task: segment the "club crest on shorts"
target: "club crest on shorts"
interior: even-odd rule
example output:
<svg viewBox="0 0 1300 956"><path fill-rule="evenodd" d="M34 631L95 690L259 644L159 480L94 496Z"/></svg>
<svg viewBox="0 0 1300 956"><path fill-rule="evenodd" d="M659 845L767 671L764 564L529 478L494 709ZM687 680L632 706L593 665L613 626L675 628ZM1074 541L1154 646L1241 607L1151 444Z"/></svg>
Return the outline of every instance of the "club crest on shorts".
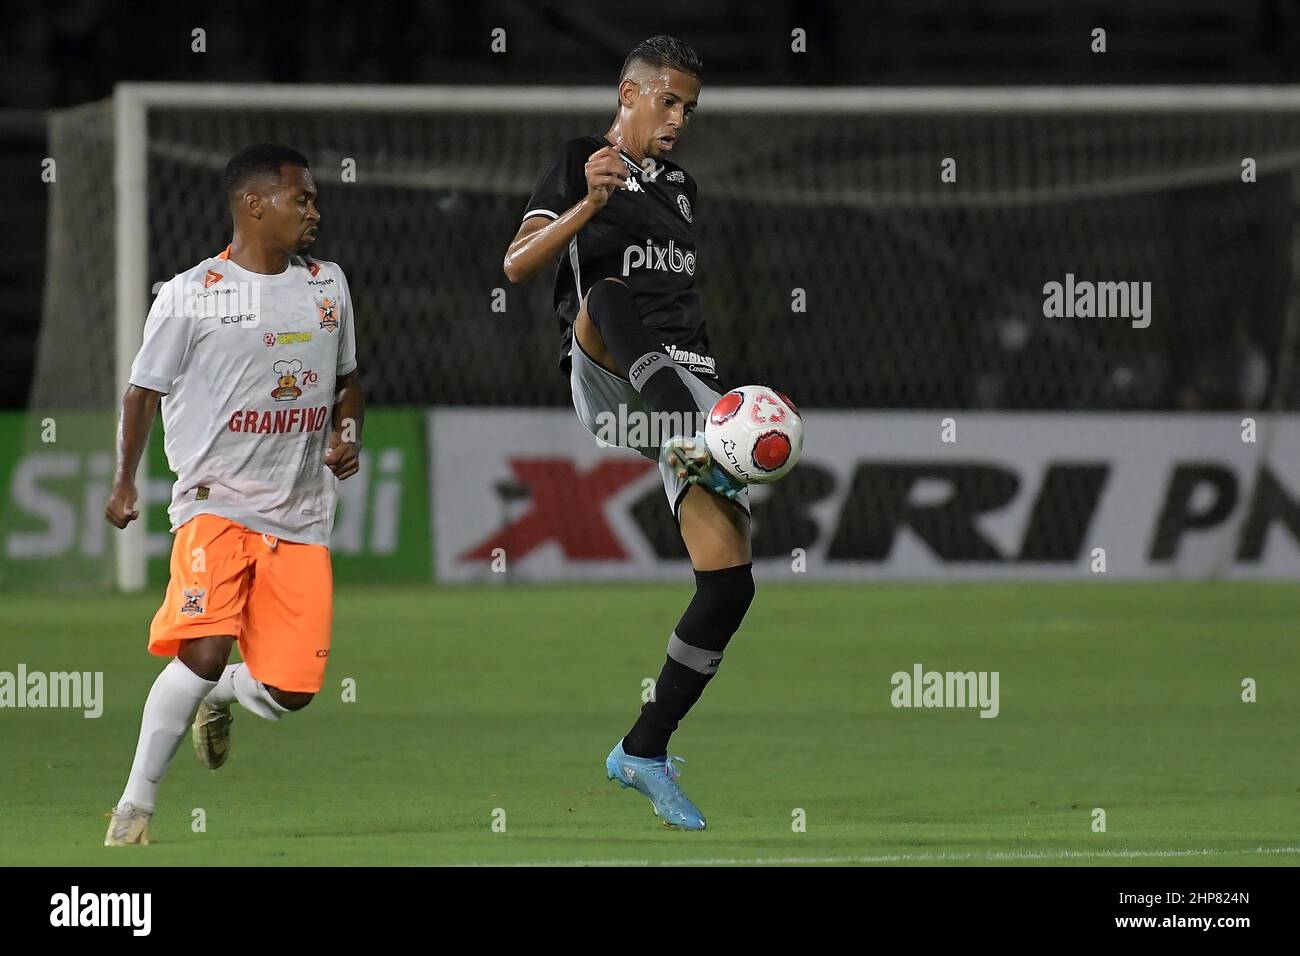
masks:
<svg viewBox="0 0 1300 956"><path fill-rule="evenodd" d="M331 333L337 330L339 323L337 315L337 305L334 299L327 297L313 300L319 313L320 327Z"/></svg>
<svg viewBox="0 0 1300 956"><path fill-rule="evenodd" d="M206 596L206 589L197 587L190 589L183 589L183 595L185 599L185 603L180 610L181 615L194 616L204 614L203 602Z"/></svg>

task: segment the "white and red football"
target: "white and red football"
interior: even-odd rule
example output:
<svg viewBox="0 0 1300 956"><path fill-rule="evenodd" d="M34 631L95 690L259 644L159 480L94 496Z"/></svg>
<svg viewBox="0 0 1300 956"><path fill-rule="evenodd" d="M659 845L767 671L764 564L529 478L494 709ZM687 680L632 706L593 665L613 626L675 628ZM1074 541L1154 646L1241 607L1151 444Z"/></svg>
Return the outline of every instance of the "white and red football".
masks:
<svg viewBox="0 0 1300 956"><path fill-rule="evenodd" d="M798 461L803 445L803 429L801 417L793 402L780 392L762 385L748 385L733 389L722 395L709 411L705 427L705 440L714 460L731 475L746 483L772 483L785 476Z"/></svg>

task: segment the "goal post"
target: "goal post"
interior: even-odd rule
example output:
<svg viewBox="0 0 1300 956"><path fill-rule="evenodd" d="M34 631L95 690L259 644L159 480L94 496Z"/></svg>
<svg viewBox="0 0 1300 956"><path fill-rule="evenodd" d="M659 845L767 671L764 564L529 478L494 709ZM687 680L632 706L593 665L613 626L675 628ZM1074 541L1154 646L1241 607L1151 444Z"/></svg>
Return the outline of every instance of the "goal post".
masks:
<svg viewBox="0 0 1300 956"><path fill-rule="evenodd" d="M114 233L115 291L114 340L114 394L119 400L127 390L133 359L139 348L149 303L147 157L149 96L147 90L127 83L117 87L113 100L115 229ZM146 548L147 510L141 506L140 517L114 536L114 580L119 591L138 592L146 585ZM137 471L138 488L147 489L149 474L148 458L145 454Z"/></svg>

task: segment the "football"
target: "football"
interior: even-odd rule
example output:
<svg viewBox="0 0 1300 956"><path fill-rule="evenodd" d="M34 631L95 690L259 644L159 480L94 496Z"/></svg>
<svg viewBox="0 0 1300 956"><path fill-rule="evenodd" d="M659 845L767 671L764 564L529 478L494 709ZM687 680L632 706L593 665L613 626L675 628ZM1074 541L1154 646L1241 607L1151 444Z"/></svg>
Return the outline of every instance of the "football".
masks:
<svg viewBox="0 0 1300 956"><path fill-rule="evenodd" d="M774 482L785 476L798 462L803 442L803 429L801 417L793 402L780 392L762 385L747 385L730 390L716 401L709 412L705 427L705 440L713 459L728 473L746 483L762 484Z"/></svg>

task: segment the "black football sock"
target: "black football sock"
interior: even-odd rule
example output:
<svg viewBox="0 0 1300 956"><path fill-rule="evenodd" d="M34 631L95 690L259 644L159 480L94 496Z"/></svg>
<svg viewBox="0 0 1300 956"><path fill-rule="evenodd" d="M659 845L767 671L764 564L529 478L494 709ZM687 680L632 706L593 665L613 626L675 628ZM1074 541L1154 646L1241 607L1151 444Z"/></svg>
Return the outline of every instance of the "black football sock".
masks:
<svg viewBox="0 0 1300 956"><path fill-rule="evenodd" d="M752 563L713 571L695 571L697 590L670 639L667 659L656 684L652 699L643 705L640 716L623 741L624 751L633 757L659 757L665 755L669 739L687 713L698 700L720 664L724 649L741 623L754 595Z"/></svg>
<svg viewBox="0 0 1300 956"><path fill-rule="evenodd" d="M691 435L702 427L699 405L684 379L687 373L669 356L655 332L644 325L631 291L622 283L603 279L594 285L586 299L587 309L607 349L621 368L627 371L628 380L652 410L672 415L682 426L681 433Z"/></svg>

